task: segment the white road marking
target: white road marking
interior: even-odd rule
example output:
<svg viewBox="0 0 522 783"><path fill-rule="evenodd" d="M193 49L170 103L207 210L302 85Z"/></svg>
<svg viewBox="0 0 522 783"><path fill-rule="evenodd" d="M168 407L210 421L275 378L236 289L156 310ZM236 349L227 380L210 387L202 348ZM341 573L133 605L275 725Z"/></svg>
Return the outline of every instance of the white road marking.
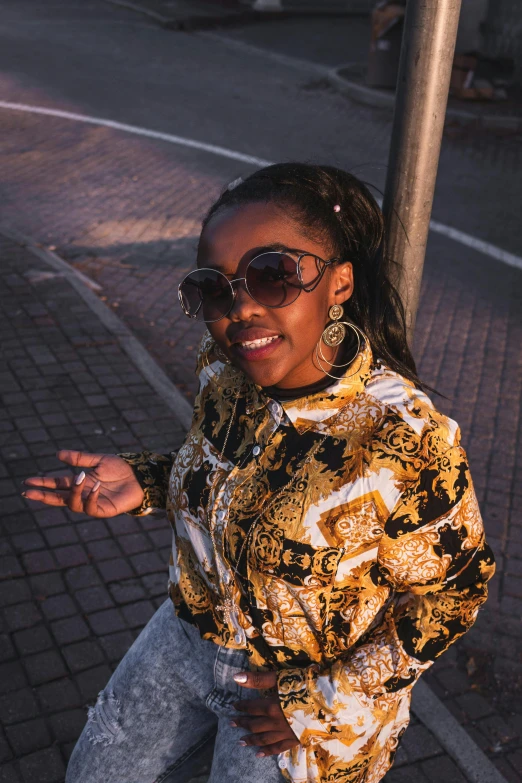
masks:
<svg viewBox="0 0 522 783"><path fill-rule="evenodd" d="M238 152L219 146L202 142L192 139L123 123L112 120L43 107L0 101L0 109L4 109L48 116L95 125L107 127L136 135L152 138L207 152L256 166L262 167L270 165L270 161Z"/></svg>
<svg viewBox="0 0 522 783"><path fill-rule="evenodd" d="M118 122L113 120L44 107L17 103L0 100L0 109L43 115L110 128L141 136L160 140L186 147L199 150L255 166L264 167L272 164L272 162L258 157L242 153L220 146L198 141L193 139ZM437 221L430 221L431 230L503 263L522 270L522 257L516 255L485 241Z"/></svg>

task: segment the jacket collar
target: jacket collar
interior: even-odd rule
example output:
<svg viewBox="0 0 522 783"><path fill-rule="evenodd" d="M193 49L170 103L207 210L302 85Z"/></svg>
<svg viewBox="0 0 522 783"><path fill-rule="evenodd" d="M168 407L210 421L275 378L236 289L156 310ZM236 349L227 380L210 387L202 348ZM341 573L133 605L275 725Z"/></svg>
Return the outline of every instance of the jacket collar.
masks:
<svg viewBox="0 0 522 783"><path fill-rule="evenodd" d="M231 389L243 390L248 398L247 411L252 413L266 407L278 425L284 417L292 424L300 434L311 430L327 434L339 412L357 398L364 390L371 377L373 368L373 354L367 341L355 359L346 369L346 373L337 380L333 380L331 385L319 392L300 398L286 401L282 399L275 404L262 388L250 382L242 372L225 363L210 334L206 331L201 344L198 359L198 372L206 373L210 381L215 383L224 390Z"/></svg>

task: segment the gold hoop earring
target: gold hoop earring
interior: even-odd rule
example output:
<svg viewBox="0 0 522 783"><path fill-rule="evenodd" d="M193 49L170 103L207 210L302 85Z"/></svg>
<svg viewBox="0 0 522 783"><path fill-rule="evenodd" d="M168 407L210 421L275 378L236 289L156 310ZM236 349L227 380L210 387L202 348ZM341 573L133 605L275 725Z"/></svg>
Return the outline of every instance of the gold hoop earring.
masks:
<svg viewBox="0 0 522 783"><path fill-rule="evenodd" d="M326 327L323 332L320 339L316 345L315 352L317 363L320 369L330 377L338 380L342 377L351 377L359 371L360 365L352 374L339 376L331 374L322 364L322 361L332 368L342 368L351 365L357 357L361 348L361 338L367 344L366 334L354 324L350 322L340 320L344 314L343 306L335 304L329 310L328 315L334 322ZM330 347L336 347L340 345L346 336L347 328L351 329L355 333L357 340L357 347L355 353L347 362L340 364L336 364L328 360L324 355L321 343L323 342Z"/></svg>

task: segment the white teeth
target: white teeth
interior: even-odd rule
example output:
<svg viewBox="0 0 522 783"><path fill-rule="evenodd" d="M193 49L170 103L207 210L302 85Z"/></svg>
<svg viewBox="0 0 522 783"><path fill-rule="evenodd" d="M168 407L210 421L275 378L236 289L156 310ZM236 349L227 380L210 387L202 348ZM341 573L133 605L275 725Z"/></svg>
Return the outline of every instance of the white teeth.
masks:
<svg viewBox="0 0 522 783"><path fill-rule="evenodd" d="M249 341L245 341L240 343L241 347L248 349L246 350L251 350L273 342L275 340L279 339L277 335L266 338L263 338L255 340Z"/></svg>

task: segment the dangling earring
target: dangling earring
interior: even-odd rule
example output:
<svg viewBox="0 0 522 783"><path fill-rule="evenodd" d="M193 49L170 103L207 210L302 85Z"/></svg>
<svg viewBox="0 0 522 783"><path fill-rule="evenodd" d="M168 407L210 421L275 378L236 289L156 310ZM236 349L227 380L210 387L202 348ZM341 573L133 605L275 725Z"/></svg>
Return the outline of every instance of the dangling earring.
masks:
<svg viewBox="0 0 522 783"><path fill-rule="evenodd" d="M341 305L336 304L329 308L329 317L333 322L325 328L317 345L315 350L316 358L319 368L329 376L339 381L339 377L331 374L322 365L321 360L331 367L340 368L345 367L351 364L360 352L361 344L361 338L367 342L367 339L363 332L353 323L339 320L344 316L344 311ZM347 328L352 329L356 336L357 340L357 347L355 353L347 362L340 364L335 364L326 359L323 352L321 342L330 347L336 347L340 345L346 336ZM345 377L351 377L359 371L360 367L353 373Z"/></svg>
<svg viewBox="0 0 522 783"><path fill-rule="evenodd" d="M216 343L209 340L209 343L201 355L202 367L207 373L209 380L225 393L225 397L230 395L232 392L236 392L246 386L246 380L244 374L237 368L233 365L231 361L219 347ZM224 365L223 372L219 375L215 373L211 366L209 354L213 354L215 358Z"/></svg>

